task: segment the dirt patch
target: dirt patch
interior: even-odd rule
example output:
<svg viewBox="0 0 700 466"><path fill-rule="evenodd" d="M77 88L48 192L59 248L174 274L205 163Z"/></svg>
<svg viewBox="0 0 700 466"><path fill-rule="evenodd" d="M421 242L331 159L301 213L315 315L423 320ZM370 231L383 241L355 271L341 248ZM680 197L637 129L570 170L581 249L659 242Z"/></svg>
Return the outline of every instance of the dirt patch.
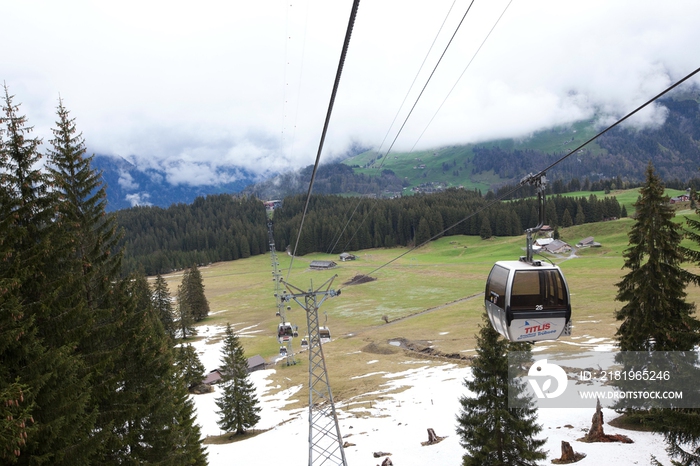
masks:
<svg viewBox="0 0 700 466"><path fill-rule="evenodd" d="M408 352L415 353L431 357L448 359L453 360L459 360L469 362L473 359L473 356L465 356L459 353L444 353L429 345L428 342L416 341L412 341L402 338L394 338L389 340L389 344L393 346L396 345Z"/></svg>
<svg viewBox="0 0 700 466"><path fill-rule="evenodd" d="M365 353L386 355L390 354L394 354L400 351L398 348L387 345L379 345L373 342L372 342L362 348L361 351Z"/></svg>
<svg viewBox="0 0 700 466"><path fill-rule="evenodd" d="M355 285L362 284L370 282L375 281L378 279L376 278L361 274L357 274L359 275L355 275L352 279L342 284L346 286L349 285Z"/></svg>

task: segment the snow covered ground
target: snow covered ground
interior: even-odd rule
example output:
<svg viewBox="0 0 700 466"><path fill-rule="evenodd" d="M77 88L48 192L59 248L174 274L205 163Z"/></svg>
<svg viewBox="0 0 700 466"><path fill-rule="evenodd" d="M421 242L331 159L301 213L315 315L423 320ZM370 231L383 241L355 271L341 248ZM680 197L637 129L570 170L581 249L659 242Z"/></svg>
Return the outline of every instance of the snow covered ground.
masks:
<svg viewBox="0 0 700 466"><path fill-rule="evenodd" d="M383 395L382 401L358 405L337 403L341 434L345 441L356 445L344 449L348 465L380 465L384 458L373 458L373 452L389 452L394 466L459 465L464 452L456 432L456 417L460 410L459 397L468 392L462 383L465 377L471 377L471 369L451 364L436 365L416 360L406 363L402 372L383 375L384 382L375 389L380 394L398 387L410 387L400 393ZM254 428L271 430L246 440L223 445L207 445L210 466L220 466L234 464L283 464L291 466L308 464L308 409L285 410L285 406L295 400L308 400L308 390L305 386L273 387L269 378L274 369L251 373L262 409L260 423ZM577 441L590 428L593 409L540 409L538 418L543 427L540 437L547 438L548 457L541 465L550 464L552 459L561 457L561 440L571 443L575 451L588 455L576 465L648 465L652 454L664 464L670 464L662 436L650 433L625 431L606 424L617 415L613 410L604 409L605 432L609 434L621 433L633 439L633 444L588 444ZM215 400L220 394L193 395L203 436L222 434L216 423L217 418ZM195 344L207 371L218 367L220 344L208 344L206 339ZM421 446L428 439L427 428L433 428L437 435L446 438L436 445ZM200 334L212 338L224 328L200 328ZM367 374L372 373L372 365L368 363ZM278 392L273 396L268 395L272 391Z"/></svg>

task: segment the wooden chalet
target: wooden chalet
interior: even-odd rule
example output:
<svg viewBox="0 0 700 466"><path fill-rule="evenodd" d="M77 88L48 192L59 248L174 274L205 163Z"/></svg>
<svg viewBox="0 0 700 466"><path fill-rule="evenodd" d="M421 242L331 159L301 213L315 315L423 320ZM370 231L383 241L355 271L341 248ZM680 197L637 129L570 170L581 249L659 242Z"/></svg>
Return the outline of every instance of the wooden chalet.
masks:
<svg viewBox="0 0 700 466"><path fill-rule="evenodd" d="M326 270L331 269L337 266L337 264L333 261L332 261L315 260L310 263L309 267L314 270Z"/></svg>
<svg viewBox="0 0 700 466"><path fill-rule="evenodd" d="M355 260L356 258L356 256L352 254L345 252L344 252L339 255L339 259L344 262L345 261Z"/></svg>

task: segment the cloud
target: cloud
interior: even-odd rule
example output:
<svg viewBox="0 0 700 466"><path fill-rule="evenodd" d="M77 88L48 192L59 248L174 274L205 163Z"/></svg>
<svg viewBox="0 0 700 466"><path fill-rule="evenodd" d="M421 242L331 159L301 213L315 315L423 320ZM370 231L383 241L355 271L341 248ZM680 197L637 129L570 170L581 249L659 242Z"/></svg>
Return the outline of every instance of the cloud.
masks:
<svg viewBox="0 0 700 466"><path fill-rule="evenodd" d="M351 4L332 2L228 2L213 0L197 3L126 0L120 3L44 2L12 2L4 8L0 41L24 44L4 51L0 61L4 79L39 136L50 139L59 92L85 138L89 152L126 156L141 169L168 168L168 182L200 183L222 179L222 167L239 167L261 175L312 164L317 154ZM700 40L696 19L700 14L700 4L692 1L670 0L661 9L654 1L546 0L514 2L497 0L475 3L397 139L393 151L420 149L506 137L526 137L535 131L590 118L608 122L622 116L700 65L691 51ZM322 153L323 162L342 156L354 145L388 149L468 5L468 0L457 0L429 55L428 51L453 1L388 0L360 5ZM664 106L656 105L631 119L629 125L639 127L664 121Z"/></svg>
<svg viewBox="0 0 700 466"><path fill-rule="evenodd" d="M132 175L120 169L119 174L118 183L123 189L128 190L135 190L139 188L139 184L134 181Z"/></svg>
<svg viewBox="0 0 700 466"><path fill-rule="evenodd" d="M135 193L126 195L125 198L131 205L132 207L139 206L152 206L153 204L147 200L150 198L150 193L143 193Z"/></svg>

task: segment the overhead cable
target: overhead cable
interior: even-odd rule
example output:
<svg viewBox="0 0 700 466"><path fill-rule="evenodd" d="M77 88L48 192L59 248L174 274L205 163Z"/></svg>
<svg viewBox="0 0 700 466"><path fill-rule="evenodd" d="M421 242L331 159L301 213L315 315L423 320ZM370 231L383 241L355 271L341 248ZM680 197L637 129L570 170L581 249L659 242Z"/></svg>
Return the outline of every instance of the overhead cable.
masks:
<svg viewBox="0 0 700 466"><path fill-rule="evenodd" d="M315 162L310 181L305 204L301 220L295 245L293 250L287 277L288 278L291 271L301 235L304 222L306 216L315 179L330 119L342 72L349 45L356 16L359 5L359 0L354 0L348 24L341 54L338 65L335 79L322 132Z"/></svg>

